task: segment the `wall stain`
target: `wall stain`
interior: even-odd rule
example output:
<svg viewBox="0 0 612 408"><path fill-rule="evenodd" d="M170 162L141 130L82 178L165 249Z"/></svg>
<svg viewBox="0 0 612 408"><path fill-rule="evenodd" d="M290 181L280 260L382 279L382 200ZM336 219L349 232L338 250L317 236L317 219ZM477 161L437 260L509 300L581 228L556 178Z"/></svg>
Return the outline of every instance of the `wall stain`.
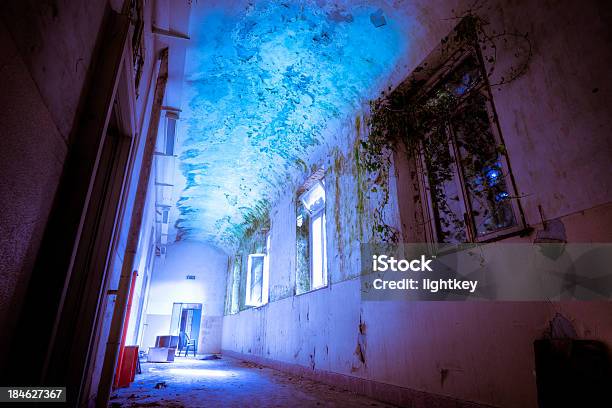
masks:
<svg viewBox="0 0 612 408"><path fill-rule="evenodd" d="M185 72L185 102L182 107L179 134L179 174L187 183L181 193L178 206L180 214L175 226L187 238L216 244L229 252L234 252L248 232L249 214L258 213L260 203L273 203L308 169L313 154L328 142L329 123L348 116L360 103L377 96L379 85L390 75L409 44L402 31L414 17L404 13L388 17L388 25L378 29L372 26L368 17L380 6L373 4L354 5L350 14L328 18L336 13L331 4L321 7L311 3L260 1L246 9L228 4L193 9L193 18L199 22L191 34L192 40L187 50ZM361 132L362 120L359 116L354 120L357 133Z"/></svg>

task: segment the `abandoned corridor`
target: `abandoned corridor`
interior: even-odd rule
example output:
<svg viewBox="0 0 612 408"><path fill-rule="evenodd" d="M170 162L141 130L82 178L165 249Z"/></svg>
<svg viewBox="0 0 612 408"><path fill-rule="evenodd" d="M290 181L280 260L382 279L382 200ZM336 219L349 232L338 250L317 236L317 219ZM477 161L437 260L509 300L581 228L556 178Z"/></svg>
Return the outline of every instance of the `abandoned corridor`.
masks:
<svg viewBox="0 0 612 408"><path fill-rule="evenodd" d="M4 0L0 6L0 198L0 402L21 394L15 387L66 387L55 393L67 407L147 406L202 407L376 406L544 408L611 407L612 249L612 2L603 0L302 0Z"/></svg>

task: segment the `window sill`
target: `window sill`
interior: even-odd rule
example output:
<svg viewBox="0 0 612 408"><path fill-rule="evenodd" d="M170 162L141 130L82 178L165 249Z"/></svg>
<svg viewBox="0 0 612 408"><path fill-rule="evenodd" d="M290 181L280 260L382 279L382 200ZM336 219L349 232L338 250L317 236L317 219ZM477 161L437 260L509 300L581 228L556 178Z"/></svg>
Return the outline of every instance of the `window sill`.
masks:
<svg viewBox="0 0 612 408"><path fill-rule="evenodd" d="M236 315L248 310L252 309L257 310L264 308L267 306L272 302L268 301L267 303L258 306L244 305L246 306L242 309L234 313L225 314L225 316L227 316ZM296 297L306 295L315 292L330 288L330 284L329 283L326 285L321 287L297 294L292 295L292 297ZM273 301L281 300L283 299L277 299Z"/></svg>
<svg viewBox="0 0 612 408"><path fill-rule="evenodd" d="M260 305L250 305L244 307L246 308L242 310L255 309L260 309L268 305L270 303L268 302L267 302Z"/></svg>
<svg viewBox="0 0 612 408"><path fill-rule="evenodd" d="M297 293L293 296L300 296L315 292L325 289L329 288L330 286L328 283L327 285L314 289L300 293Z"/></svg>
<svg viewBox="0 0 612 408"><path fill-rule="evenodd" d="M430 242L428 244L438 246L436 250L436 255L446 255L467 249L469 247L476 247L493 243L500 243L507 239L514 237L528 237L533 231L533 227L526 227L511 231L504 234L500 234L485 240L459 243L452 244L448 243Z"/></svg>
<svg viewBox="0 0 612 408"><path fill-rule="evenodd" d="M521 228L504 233L499 234L483 240L472 242L478 244L482 244L496 242L501 241L505 239L517 236L522 237L526 237L530 235L533 231L532 227L528 226Z"/></svg>

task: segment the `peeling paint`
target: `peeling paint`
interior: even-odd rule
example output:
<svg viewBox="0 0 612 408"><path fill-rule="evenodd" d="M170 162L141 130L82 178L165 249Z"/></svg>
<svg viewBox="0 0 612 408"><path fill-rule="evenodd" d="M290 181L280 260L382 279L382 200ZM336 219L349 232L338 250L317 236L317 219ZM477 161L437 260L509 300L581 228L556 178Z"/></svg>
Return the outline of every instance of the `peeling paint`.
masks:
<svg viewBox="0 0 612 408"><path fill-rule="evenodd" d="M190 238L213 242L227 249L234 249L247 231L245 224L262 203L272 203L293 176L304 171L314 149L326 142L324 134L331 120L352 114L363 102L378 93L381 81L388 77L407 46L403 31L409 24L408 17L392 10L385 12L386 25L374 27L370 16L379 12L379 1L351 6L349 10L330 4L322 7L313 1L267 1L257 2L235 1L213 5L195 5L190 28L191 44L187 51L184 88L185 100L179 126L180 142L180 177L184 178L184 188L178 201L180 216L176 226Z"/></svg>

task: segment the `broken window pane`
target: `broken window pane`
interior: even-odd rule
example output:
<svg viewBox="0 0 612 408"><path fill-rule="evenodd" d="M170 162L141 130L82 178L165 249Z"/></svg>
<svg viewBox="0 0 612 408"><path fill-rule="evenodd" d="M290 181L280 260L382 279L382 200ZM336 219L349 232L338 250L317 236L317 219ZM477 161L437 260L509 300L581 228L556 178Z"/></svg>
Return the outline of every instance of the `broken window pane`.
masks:
<svg viewBox="0 0 612 408"><path fill-rule="evenodd" d="M434 222L438 241L446 243L459 243L467 241L463 214L465 213L460 182L456 169L454 156L447 141L448 137L445 129L438 129L430 134L424 143L426 163L428 171L429 188L433 206Z"/></svg>
<svg viewBox="0 0 612 408"><path fill-rule="evenodd" d="M468 101L465 108L453 119L452 123L459 155L459 159L463 173L465 186L471 209L471 219L476 236L483 236L495 231L516 225L516 221L512 207L505 177L501 154L491 129L486 103L483 96L477 94Z"/></svg>
<svg viewBox="0 0 612 408"><path fill-rule="evenodd" d="M475 57L469 56L448 74L428 93L425 100L426 114L422 120L428 132L422 146L427 175L427 188L431 199L432 221L438 242L453 243L476 241L502 230L518 225L511 199L512 195L506 179L507 169L503 155L505 150L493 132L489 109L489 102L483 92L484 83L478 61Z"/></svg>
<svg viewBox="0 0 612 408"><path fill-rule="evenodd" d="M471 56L467 58L455 69L446 77L442 86L445 90L458 97L465 95L481 83L481 76L478 62L475 58Z"/></svg>

